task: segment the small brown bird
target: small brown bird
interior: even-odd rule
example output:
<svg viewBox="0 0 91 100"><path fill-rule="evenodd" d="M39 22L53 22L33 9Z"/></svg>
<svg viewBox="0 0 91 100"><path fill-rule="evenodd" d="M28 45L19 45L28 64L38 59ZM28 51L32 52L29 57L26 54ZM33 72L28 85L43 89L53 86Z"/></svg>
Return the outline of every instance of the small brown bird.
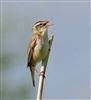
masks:
<svg viewBox="0 0 91 100"><path fill-rule="evenodd" d="M36 68L36 64L41 61L46 57L48 52L49 46L48 39L49 41L48 36L48 26L50 26L49 23L49 21L39 21L35 23L32 28L32 35L28 48L28 60L27 65L30 69L32 78L33 86L35 86L35 81L34 77Z"/></svg>

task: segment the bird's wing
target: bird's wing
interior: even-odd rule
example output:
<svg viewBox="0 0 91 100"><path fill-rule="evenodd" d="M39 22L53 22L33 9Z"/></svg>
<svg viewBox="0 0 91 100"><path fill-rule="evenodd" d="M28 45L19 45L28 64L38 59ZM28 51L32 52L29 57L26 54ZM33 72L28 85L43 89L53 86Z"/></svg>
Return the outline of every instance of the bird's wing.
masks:
<svg viewBox="0 0 91 100"><path fill-rule="evenodd" d="M32 38L28 46L27 54L28 52L28 58L27 67L30 67L32 64L31 60L32 62L32 60L34 49L36 45L36 37L34 36L32 36Z"/></svg>
<svg viewBox="0 0 91 100"><path fill-rule="evenodd" d="M28 51L28 58L27 67L31 68L30 69L32 78L33 86L35 86L34 73L35 75L35 66L32 62L33 58L32 59L33 55L34 49L36 45L36 37L35 36L33 37L32 38L29 44Z"/></svg>

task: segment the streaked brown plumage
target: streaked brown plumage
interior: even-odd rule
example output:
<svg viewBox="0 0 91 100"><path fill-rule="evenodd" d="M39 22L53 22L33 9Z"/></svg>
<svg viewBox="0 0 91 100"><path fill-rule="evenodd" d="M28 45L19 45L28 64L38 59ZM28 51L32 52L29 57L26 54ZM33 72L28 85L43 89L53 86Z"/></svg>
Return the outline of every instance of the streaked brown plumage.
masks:
<svg viewBox="0 0 91 100"><path fill-rule="evenodd" d="M47 33L48 29L48 23L50 22L46 21L39 21L35 23L32 28L32 35L28 48L28 61L27 65L30 69L32 78L33 86L35 86L35 81L34 77L35 73L36 64L41 61L46 57L49 47L48 38L48 31Z"/></svg>

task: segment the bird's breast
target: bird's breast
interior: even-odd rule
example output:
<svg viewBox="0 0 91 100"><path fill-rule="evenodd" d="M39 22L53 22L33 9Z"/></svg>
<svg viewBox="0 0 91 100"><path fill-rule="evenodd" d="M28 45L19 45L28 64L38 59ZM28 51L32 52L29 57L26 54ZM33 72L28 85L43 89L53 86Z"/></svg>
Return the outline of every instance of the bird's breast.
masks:
<svg viewBox="0 0 91 100"><path fill-rule="evenodd" d="M34 50L34 55L33 56L36 62L39 61L40 61L46 57L48 50L49 46L48 42L48 38L44 39L39 39L37 40L37 44Z"/></svg>

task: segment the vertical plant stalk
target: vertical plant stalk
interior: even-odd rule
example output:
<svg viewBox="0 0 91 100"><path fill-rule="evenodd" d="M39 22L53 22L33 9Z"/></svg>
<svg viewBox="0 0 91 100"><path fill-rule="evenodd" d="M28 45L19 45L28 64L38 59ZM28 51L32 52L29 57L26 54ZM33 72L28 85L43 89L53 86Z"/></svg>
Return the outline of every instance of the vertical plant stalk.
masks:
<svg viewBox="0 0 91 100"><path fill-rule="evenodd" d="M37 100L42 100L43 87L45 75L46 70L49 56L52 44L52 43L54 36L52 34L52 37L49 41L49 50L47 56L44 60L43 62L42 60L42 63L40 71L39 81L37 95Z"/></svg>

